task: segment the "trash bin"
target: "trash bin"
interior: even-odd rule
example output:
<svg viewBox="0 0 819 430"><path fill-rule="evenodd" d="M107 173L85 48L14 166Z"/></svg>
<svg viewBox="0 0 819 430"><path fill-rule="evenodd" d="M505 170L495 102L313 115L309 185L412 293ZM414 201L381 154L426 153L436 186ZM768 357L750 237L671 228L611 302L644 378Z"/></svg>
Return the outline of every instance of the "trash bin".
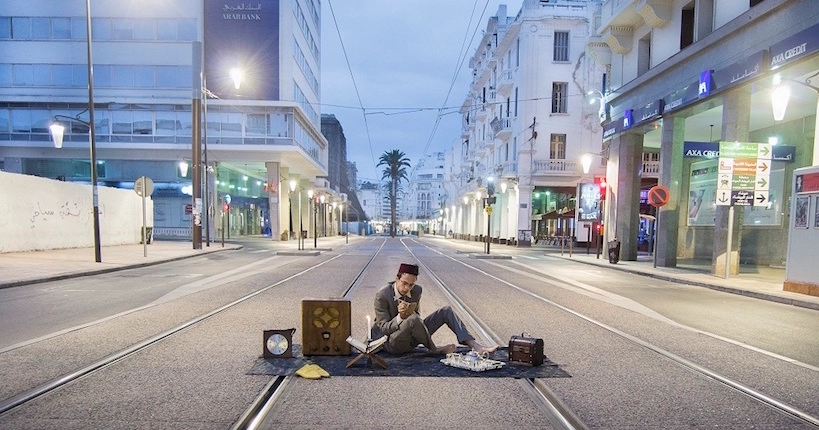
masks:
<svg viewBox="0 0 819 430"><path fill-rule="evenodd" d="M608 256L610 264L616 264L619 260L621 244L617 238L613 240L608 242Z"/></svg>

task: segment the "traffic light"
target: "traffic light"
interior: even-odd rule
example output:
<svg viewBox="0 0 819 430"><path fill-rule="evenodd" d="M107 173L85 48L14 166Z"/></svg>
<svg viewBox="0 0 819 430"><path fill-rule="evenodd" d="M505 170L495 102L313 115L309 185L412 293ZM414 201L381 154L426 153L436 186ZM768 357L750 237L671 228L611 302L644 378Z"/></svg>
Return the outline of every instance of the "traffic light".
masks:
<svg viewBox="0 0 819 430"><path fill-rule="evenodd" d="M594 179L595 184L598 188L600 193L600 200L605 200L606 196L607 186L607 184L605 176L596 176Z"/></svg>
<svg viewBox="0 0 819 430"><path fill-rule="evenodd" d="M230 207L231 206L227 203L223 203L222 208L223 212L228 212Z"/></svg>

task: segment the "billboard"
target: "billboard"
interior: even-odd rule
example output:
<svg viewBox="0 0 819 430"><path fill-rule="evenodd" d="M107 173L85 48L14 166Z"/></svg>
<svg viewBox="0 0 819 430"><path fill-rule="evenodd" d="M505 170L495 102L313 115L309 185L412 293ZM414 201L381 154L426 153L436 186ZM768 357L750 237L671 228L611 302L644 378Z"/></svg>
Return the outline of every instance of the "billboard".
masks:
<svg viewBox="0 0 819 430"><path fill-rule="evenodd" d="M221 99L279 100L279 0L256 0L252 1L222 0L205 0L204 33L204 71L207 88ZM230 71L236 68L242 71L240 88L236 89Z"/></svg>

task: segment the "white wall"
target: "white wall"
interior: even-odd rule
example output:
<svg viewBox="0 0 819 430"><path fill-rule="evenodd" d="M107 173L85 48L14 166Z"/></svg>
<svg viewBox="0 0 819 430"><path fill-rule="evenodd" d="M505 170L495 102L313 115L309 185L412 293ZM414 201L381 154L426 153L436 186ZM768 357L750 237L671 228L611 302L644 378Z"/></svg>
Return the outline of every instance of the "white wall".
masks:
<svg viewBox="0 0 819 430"><path fill-rule="evenodd" d="M819 293L819 266L817 262L816 244L819 243L819 200L819 191L815 190L808 192L798 192L795 188L791 198L788 252L787 252L786 285L790 283L806 285L812 285ZM797 176L810 174L819 175L819 166L795 169L792 184L796 187L796 180ZM807 208L803 206L807 201ZM803 207L798 207L801 202Z"/></svg>
<svg viewBox="0 0 819 430"><path fill-rule="evenodd" d="M38 177L4 172L0 171L0 253L65 248L94 247L92 186L59 181ZM135 244L140 242L140 231L142 224L142 199L132 190L98 187L99 199L101 245ZM147 226L153 226L153 203L149 197L146 201Z"/></svg>

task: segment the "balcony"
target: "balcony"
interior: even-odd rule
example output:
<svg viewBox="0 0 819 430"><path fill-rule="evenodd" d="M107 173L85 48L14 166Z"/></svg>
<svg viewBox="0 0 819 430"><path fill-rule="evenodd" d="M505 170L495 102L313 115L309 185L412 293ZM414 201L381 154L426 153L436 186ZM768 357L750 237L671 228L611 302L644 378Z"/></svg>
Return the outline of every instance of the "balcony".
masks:
<svg viewBox="0 0 819 430"><path fill-rule="evenodd" d="M576 175L582 173L578 166L578 162L574 161L556 159L554 160L534 160L534 174L543 175L560 175L565 176Z"/></svg>
<svg viewBox="0 0 819 430"><path fill-rule="evenodd" d="M499 119L495 118L492 123L493 130L495 134L495 138L505 142L512 134L512 122L510 118Z"/></svg>
<svg viewBox="0 0 819 430"><path fill-rule="evenodd" d="M488 115L488 110L486 104L482 104L478 107L477 112L477 121L485 121Z"/></svg>
<svg viewBox="0 0 819 430"><path fill-rule="evenodd" d="M500 75L498 82L498 87L497 91L499 96L506 97L510 96L514 85L513 74L512 70L504 70Z"/></svg>
<svg viewBox="0 0 819 430"><path fill-rule="evenodd" d="M660 165L660 161L642 161L642 178L659 178Z"/></svg>

